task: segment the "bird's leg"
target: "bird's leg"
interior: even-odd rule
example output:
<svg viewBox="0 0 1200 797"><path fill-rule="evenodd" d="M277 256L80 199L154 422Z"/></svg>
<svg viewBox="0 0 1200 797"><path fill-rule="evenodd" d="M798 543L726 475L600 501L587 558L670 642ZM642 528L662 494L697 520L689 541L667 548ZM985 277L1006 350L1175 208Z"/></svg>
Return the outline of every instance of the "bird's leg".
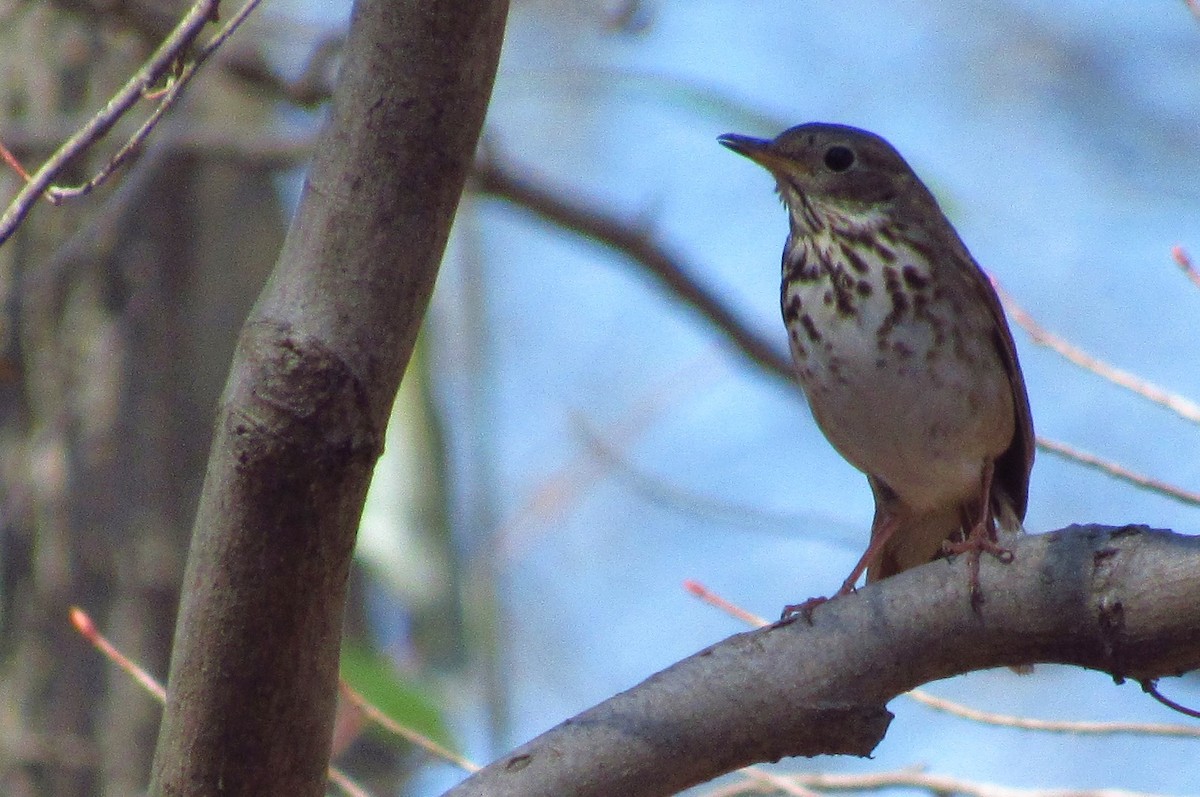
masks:
<svg viewBox="0 0 1200 797"><path fill-rule="evenodd" d="M870 544L833 598L854 592L856 583L863 573L878 557L886 544L899 525L898 519L889 513L884 515L882 520L872 531ZM812 625L812 611L819 605L831 599L826 597L813 597L799 604L785 606L778 624L787 624L802 616L808 624Z"/></svg>
<svg viewBox="0 0 1200 797"><path fill-rule="evenodd" d="M985 464L981 479L980 503L976 506L964 506L964 526L971 526L966 538L959 542L943 542L943 552L949 555L967 553L970 577L971 602L976 611L984 601L979 581L980 556L985 552L994 556L1004 564L1013 561L1013 552L999 544L991 498L994 469L994 463L989 459Z"/></svg>

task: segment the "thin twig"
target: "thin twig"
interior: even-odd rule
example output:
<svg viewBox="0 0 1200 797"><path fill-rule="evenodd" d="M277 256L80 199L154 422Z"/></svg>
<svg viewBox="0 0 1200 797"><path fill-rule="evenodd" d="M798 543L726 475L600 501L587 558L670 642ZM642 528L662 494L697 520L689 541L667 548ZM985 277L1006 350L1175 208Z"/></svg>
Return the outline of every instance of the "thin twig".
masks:
<svg viewBox="0 0 1200 797"><path fill-rule="evenodd" d="M330 767L329 772L329 781L339 787L343 792L351 797L371 797L370 793L351 779L342 771L335 767Z"/></svg>
<svg viewBox="0 0 1200 797"><path fill-rule="evenodd" d="M754 767L749 767L738 771L747 779L706 791L704 797L739 797L743 795L781 792L793 795L813 795L835 792L885 791L900 788L924 791L935 797L958 795L965 797L1158 797L1154 794L1117 789L1079 789L1019 788L928 773L917 767L873 774L804 773L776 775Z"/></svg>
<svg viewBox="0 0 1200 797"><path fill-rule="evenodd" d="M29 180L0 219L0 245L5 242L28 213L37 199L50 185L67 163L105 135L129 109L141 99L144 92L156 83L167 72L215 14L218 6L218 0L197 0L172 32L142 67L109 101L104 108L68 139L38 170Z"/></svg>
<svg viewBox="0 0 1200 797"><path fill-rule="evenodd" d="M1141 688L1154 699L1170 709L1189 717L1200 719L1200 710L1187 707L1162 694L1157 687L1157 683L1155 679L1147 679L1140 681Z"/></svg>
<svg viewBox="0 0 1200 797"><path fill-rule="evenodd" d="M757 766L740 768L739 774L758 786L766 787L776 792L797 797L820 797L820 793L802 785L803 775L799 776L775 774Z"/></svg>
<svg viewBox="0 0 1200 797"><path fill-rule="evenodd" d="M684 589L692 595L752 627L766 627L769 623L765 619L748 611L724 598L700 582L689 579L683 582Z"/></svg>
<svg viewBox="0 0 1200 797"><path fill-rule="evenodd" d="M961 795L965 797L1153 797L1151 793L1129 791L1120 789L1076 789L1020 788L980 782L940 775L929 774L913 768L868 775L851 775L820 773L795 776L795 780L811 788L833 791L879 790L901 788L921 789L940 797L947 795Z"/></svg>
<svg viewBox="0 0 1200 797"><path fill-rule="evenodd" d="M31 178L27 171L13 153L2 143L0 143L0 158L16 173L27 183Z"/></svg>
<svg viewBox="0 0 1200 797"><path fill-rule="evenodd" d="M88 614L76 605L69 608L69 620L79 633L102 654L130 676L161 704L165 703L167 693L165 687L145 670L130 659L101 634ZM369 793L355 782L343 771L331 764L329 768L329 779L337 784L353 797L370 797ZM366 712L365 701L358 707Z"/></svg>
<svg viewBox="0 0 1200 797"><path fill-rule="evenodd" d="M89 615L79 607L73 606L69 608L69 619L80 635L111 661L128 674L161 704L165 701L166 690L158 681L145 670L127 657L97 630Z"/></svg>
<svg viewBox="0 0 1200 797"><path fill-rule="evenodd" d="M1102 361L1045 329L1007 293L993 277L992 282L1006 310L1016 323L1027 332L1035 343L1050 348L1064 358L1080 367L1090 371L1113 383L1171 410L1185 419L1200 424L1200 405L1182 396L1173 393L1150 382Z"/></svg>
<svg viewBox="0 0 1200 797"><path fill-rule="evenodd" d="M1149 490L1193 506L1200 506L1200 493L1184 489L1163 481L1138 473L1110 460L1106 460L1058 441L1038 436L1037 444L1041 449L1058 455L1088 467L1099 470L1113 477L1124 481L1137 487Z"/></svg>
<svg viewBox="0 0 1200 797"><path fill-rule="evenodd" d="M419 733L403 726L393 720L369 702L359 693L343 681L340 686L343 696L366 716L388 731L420 747L435 756L455 765L469 773L478 771L480 766L448 749Z"/></svg>
<svg viewBox="0 0 1200 797"><path fill-rule="evenodd" d="M1171 254L1173 259L1189 279L1196 287L1200 288L1200 272L1196 269L1190 256L1186 250L1181 246L1175 245L1171 250Z"/></svg>
<svg viewBox="0 0 1200 797"><path fill-rule="evenodd" d="M209 42L198 52L193 60L181 68L178 74L171 79L167 88L161 92L161 99L155 109L130 138L87 182L73 187L52 187L47 190L47 197L53 204L86 195L101 185L133 154L138 150L169 108L173 106L186 86L197 73L200 67L229 37L249 16L262 0L248 0L242 7ZM147 92L147 96L156 96Z"/></svg>
<svg viewBox="0 0 1200 797"><path fill-rule="evenodd" d="M92 181L76 188L47 190L66 165L106 135L127 112L165 75L175 68L205 26L217 16L218 0L197 0L170 34L144 64L91 120L73 134L29 179L0 218L0 245L7 241L43 194L53 203L91 191L138 147L168 107L172 105L199 66L244 21L260 0L249 0L220 31L175 78L166 95L149 118Z"/></svg>
<svg viewBox="0 0 1200 797"><path fill-rule="evenodd" d="M789 794L816 794L833 792L885 791L900 788L919 789L937 797L960 795L964 797L1155 797L1151 794L1117 789L1066 789L1018 788L925 773L921 768L911 768L875 774L802 773L790 775L774 775L748 768L740 771L748 779L707 792L705 797L738 797L742 795L767 793L764 788Z"/></svg>
<svg viewBox="0 0 1200 797"><path fill-rule="evenodd" d="M930 708L962 718L988 725L1076 735L1108 735L1131 734L1150 736L1200 738L1200 726L1194 726L1158 723L1065 721L1042 720L983 711L935 696L922 690L913 690L905 694L910 698Z"/></svg>

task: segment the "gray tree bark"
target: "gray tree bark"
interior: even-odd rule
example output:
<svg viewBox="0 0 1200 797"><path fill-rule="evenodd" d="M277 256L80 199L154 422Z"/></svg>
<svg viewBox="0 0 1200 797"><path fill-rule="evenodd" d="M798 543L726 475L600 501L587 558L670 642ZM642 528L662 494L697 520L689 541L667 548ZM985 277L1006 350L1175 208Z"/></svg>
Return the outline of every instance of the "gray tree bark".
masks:
<svg viewBox="0 0 1200 797"><path fill-rule="evenodd" d="M924 683L978 669L1045 662L1070 664L1109 672L1119 684L1125 679L1145 681L1200 668L1200 538L1134 526L1119 528L1088 526L1023 537L1014 545L1015 562L1005 565L985 557L980 572L985 601L978 612L972 610L965 556L916 568L817 607L811 626L802 619L734 636L684 660L550 730L474 774L443 797L663 797L744 766L792 756L831 754L869 755L889 727L887 701Z"/></svg>
<svg viewBox="0 0 1200 797"><path fill-rule="evenodd" d="M374 461L380 451L386 419L420 325L484 116L500 51L507 8L506 0L458 0L443 2L364 0L356 4L333 107L295 219L272 277L243 329L219 417L191 546L172 658L168 702L155 755L153 795L321 795L325 786L347 576L357 523Z"/></svg>

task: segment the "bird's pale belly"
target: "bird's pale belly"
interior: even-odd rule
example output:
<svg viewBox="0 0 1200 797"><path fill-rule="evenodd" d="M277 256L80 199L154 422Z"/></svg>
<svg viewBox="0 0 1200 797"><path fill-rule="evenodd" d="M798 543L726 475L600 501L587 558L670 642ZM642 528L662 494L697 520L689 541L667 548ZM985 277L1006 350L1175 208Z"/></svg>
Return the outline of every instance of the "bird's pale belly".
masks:
<svg viewBox="0 0 1200 797"><path fill-rule="evenodd" d="M799 380L818 425L840 454L862 471L884 482L913 510L935 509L962 501L979 492L984 463L1002 453L1011 442L1015 425L1009 379L987 331L949 339L950 324L929 314L898 313L882 294L856 302L853 314L822 302L819 282L808 291L793 287L807 311L787 322ZM983 369L976 365L982 359L990 360Z"/></svg>

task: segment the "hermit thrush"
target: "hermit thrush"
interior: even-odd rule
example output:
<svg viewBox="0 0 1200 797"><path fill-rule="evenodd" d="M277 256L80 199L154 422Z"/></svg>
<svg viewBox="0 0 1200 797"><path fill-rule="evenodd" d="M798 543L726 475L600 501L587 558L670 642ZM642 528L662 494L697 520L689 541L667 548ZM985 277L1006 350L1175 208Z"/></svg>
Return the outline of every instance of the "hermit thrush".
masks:
<svg viewBox="0 0 1200 797"><path fill-rule="evenodd" d="M772 172L789 215L790 232L784 248L781 302L797 376L819 427L835 448L868 478L876 503L869 546L837 594L851 592L864 569L870 583L947 554L969 553L972 603L979 605L978 566L982 551L1010 560L996 533L1021 531L1034 452L1031 414L1014 344L995 292L929 191L893 147L875 134L847 126L815 123L793 127L771 141L729 134L718 141ZM820 598L784 609L785 618L800 612L809 616Z"/></svg>

